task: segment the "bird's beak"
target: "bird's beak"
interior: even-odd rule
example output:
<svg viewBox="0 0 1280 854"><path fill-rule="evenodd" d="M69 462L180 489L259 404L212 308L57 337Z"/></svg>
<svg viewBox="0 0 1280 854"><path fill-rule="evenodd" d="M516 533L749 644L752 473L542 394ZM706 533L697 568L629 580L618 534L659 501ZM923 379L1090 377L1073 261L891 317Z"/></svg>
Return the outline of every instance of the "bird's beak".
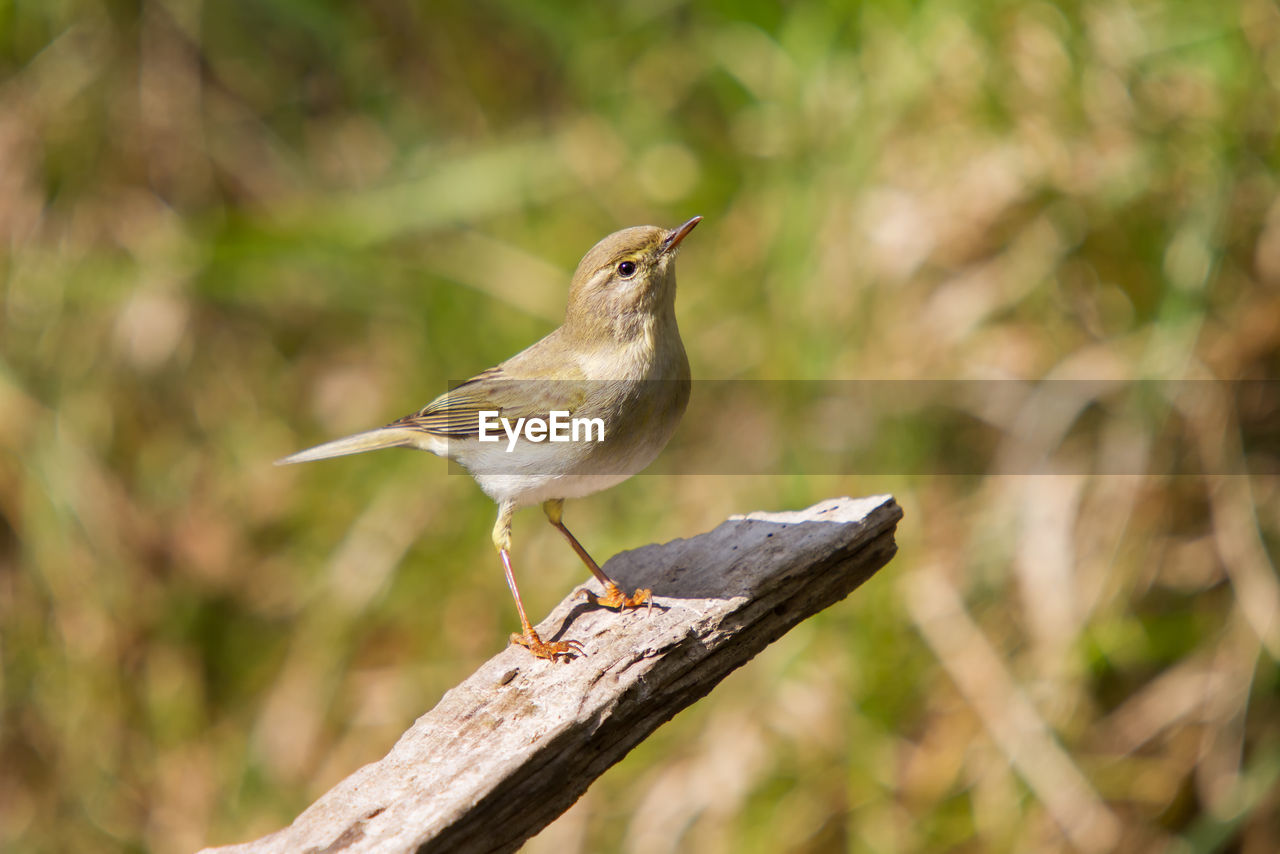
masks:
<svg viewBox="0 0 1280 854"><path fill-rule="evenodd" d="M694 228L701 220L702 216L695 216L678 227L670 231L663 240L661 250L664 254L672 252L677 248L682 241Z"/></svg>

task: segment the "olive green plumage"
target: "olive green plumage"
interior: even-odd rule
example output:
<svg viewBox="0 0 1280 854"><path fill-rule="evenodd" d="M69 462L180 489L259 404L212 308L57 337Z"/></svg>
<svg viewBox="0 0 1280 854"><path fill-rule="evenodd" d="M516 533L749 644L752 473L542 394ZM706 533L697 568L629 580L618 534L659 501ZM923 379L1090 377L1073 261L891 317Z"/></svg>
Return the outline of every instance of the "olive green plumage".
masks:
<svg viewBox="0 0 1280 854"><path fill-rule="evenodd" d="M633 227L608 235L586 254L572 276L564 324L533 345L433 400L420 410L377 429L335 440L286 457L279 464L297 463L391 447L413 447L451 458L466 468L500 508L493 540L502 556L525 633L512 638L543 658L567 657L581 650L574 642L546 643L537 638L525 615L509 568L510 518L516 508L542 502L548 516L606 588L603 604L630 608L649 598L647 590L625 598L599 569L559 520L563 499L584 496L618 483L647 466L666 444L681 419L690 395L690 371L675 316L675 258L679 245L702 218L695 217L677 228ZM567 442L481 441L481 413L495 413L513 425L521 419L548 418L551 412L567 413L569 418L596 419L603 425L603 439Z"/></svg>

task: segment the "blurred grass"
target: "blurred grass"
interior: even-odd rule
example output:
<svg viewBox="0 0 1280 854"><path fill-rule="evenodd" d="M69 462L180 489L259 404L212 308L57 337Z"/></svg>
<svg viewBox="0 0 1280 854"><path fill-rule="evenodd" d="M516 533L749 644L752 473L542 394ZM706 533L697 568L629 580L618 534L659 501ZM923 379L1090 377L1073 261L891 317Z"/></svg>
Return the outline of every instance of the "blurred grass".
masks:
<svg viewBox="0 0 1280 854"><path fill-rule="evenodd" d="M488 541L493 505L440 459L398 452L286 471L269 462L305 444L391 420L554 327L571 267L595 240L618 227L707 216L681 256L680 320L696 376L706 379L1249 379L1270 381L1240 410L1169 400L1093 410L1079 467L1057 476L849 476L792 470L775 437L776 477L646 476L568 508L574 528L597 556L710 528L730 512L801 507L831 495L892 491L907 510L899 558L853 598L801 627L647 742L528 847L530 851L1010 851L1047 850L1276 851L1280 846L1280 638L1274 562L1280 527L1275 415L1280 409L1280 205L1276 205L1280 13L1272 2L1021 2L474 4L452 8L411 2L10 2L0 5L0 842L5 851L189 850L274 830L339 778L375 757L446 689L505 643L513 612ZM1038 406L1032 396L942 417L922 401L873 442L907 471L974 471L957 432L977 422L1011 434ZM531 611L542 614L580 579L580 567L535 512L516 517L517 567ZM1159 475L1170 452L1246 477ZM778 413L767 405L727 416L724 429L775 431ZM1151 476L1086 476L1120 454ZM1009 735L1020 697L1044 728ZM1080 773L1085 789L1036 783L1064 767ZM681 445L662 471L693 465L698 448ZM840 413L851 440L872 420Z"/></svg>

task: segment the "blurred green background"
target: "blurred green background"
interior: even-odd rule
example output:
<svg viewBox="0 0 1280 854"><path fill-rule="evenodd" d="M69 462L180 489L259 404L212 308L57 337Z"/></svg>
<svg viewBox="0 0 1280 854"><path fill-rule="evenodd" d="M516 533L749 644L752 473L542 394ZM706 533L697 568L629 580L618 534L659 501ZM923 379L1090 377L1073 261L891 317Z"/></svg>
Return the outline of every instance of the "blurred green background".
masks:
<svg viewBox="0 0 1280 854"><path fill-rule="evenodd" d="M791 471L779 403L724 413L724 429L756 434L776 476L678 475L697 442L672 446L662 471L568 506L567 522L596 556L710 529L730 513L804 507L831 495L893 492L906 510L898 557L855 596L804 624L646 742L527 847L532 852L1280 851L1280 602L1274 561L1280 534L1280 396L1269 382L1240 406L1157 400L1133 407L1045 407L1025 381L1047 378L1276 379L1280 372L1280 12L1274 2L896 2L348 3L295 0L9 0L0 4L0 841L3 851L186 851L270 832L390 743L448 688L505 645L516 618L489 541L494 505L441 459L399 451L282 470L270 461L311 443L391 421L555 327L574 264L597 239L620 227L706 216L681 253L678 315L697 379L1001 379L1014 393L970 402L969 418L1006 437L1036 417L1045 455L1071 454L1062 472L1032 476L1007 459L981 474L956 475L957 423L922 404L870 436L858 412L835 411L829 432L909 463L900 476ZM515 562L527 605L540 616L584 577L580 564L535 510L516 517ZM1170 457L1198 461L1215 476L1168 475ZM1146 476L1090 475L1120 458Z"/></svg>

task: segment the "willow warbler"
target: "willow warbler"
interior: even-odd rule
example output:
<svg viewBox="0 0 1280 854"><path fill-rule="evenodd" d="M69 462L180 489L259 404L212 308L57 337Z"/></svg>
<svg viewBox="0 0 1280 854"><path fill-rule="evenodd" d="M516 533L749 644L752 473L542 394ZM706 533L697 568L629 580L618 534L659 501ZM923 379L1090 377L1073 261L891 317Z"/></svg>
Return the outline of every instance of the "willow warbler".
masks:
<svg viewBox="0 0 1280 854"><path fill-rule="evenodd" d="M540 502L550 523L557 528L605 590L604 597L587 596L599 604L620 610L652 604L651 590L641 589L628 596L607 576L562 522L563 502L611 487L646 467L667 443L684 413L690 392L690 370L675 318L675 257L680 244L702 218L696 217L671 230L646 225L618 231L601 240L582 259L572 277L564 323L537 343L447 392L418 411L382 427L316 446L279 460L276 464L291 464L391 447L411 447L448 457L464 467L499 507L492 535L521 621L521 632L510 637L540 659L566 660L584 651L579 640L542 641L528 620L513 574L510 556L512 514L521 507Z"/></svg>

